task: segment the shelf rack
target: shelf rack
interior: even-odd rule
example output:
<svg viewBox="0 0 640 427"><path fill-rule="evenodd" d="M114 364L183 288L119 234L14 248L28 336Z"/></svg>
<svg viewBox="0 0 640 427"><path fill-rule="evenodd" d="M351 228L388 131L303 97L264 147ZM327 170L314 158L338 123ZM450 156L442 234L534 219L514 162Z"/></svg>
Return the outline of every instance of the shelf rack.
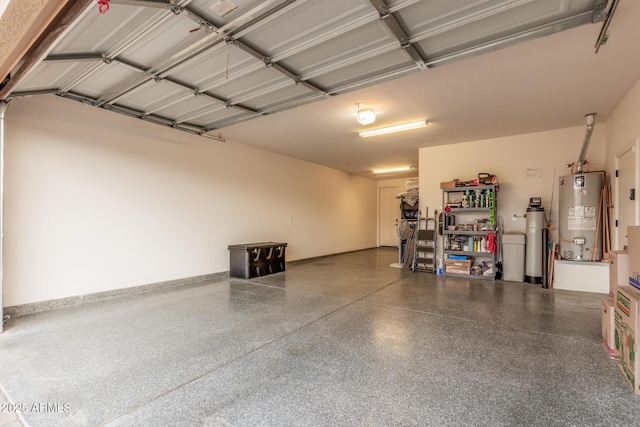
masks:
<svg viewBox="0 0 640 427"><path fill-rule="evenodd" d="M460 202L466 207L450 207L444 211L442 224L443 246L443 253L445 258L445 264L443 274L450 277L470 278L482 280L495 280L496 262L496 253L477 251L467 248L463 250L452 249L456 237L460 236L477 237L485 237L490 233L494 233L498 244L499 242L499 235L497 223L497 185L480 185L463 187L447 188L443 189L443 206L447 206L452 200L451 195L455 193L463 193L467 197L467 201ZM458 222L449 218L464 215L471 216L475 219L488 219L493 230L449 230L447 224ZM465 269L467 264L471 266L475 259L493 262L494 275L478 275L470 274L472 268L469 268L469 273L461 273L457 271L447 271L447 260L454 262L459 262L461 269ZM461 262L465 260L452 260L449 255L460 255L468 257L468 262ZM484 203L481 202L482 197L476 201L476 193L484 195ZM476 203L484 205L471 207L468 205L476 205ZM470 197L474 199L472 203L469 199Z"/></svg>

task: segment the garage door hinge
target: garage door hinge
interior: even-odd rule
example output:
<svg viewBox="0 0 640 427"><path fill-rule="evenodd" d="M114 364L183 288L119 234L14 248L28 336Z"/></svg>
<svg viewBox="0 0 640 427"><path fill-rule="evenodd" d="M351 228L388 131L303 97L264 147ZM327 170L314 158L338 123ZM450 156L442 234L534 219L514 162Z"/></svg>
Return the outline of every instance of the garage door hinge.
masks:
<svg viewBox="0 0 640 427"><path fill-rule="evenodd" d="M617 169L615 172L615 177L619 177L619 172Z"/></svg>
<svg viewBox="0 0 640 427"><path fill-rule="evenodd" d="M618 220L615 220L615 227L618 227Z"/></svg>
<svg viewBox="0 0 640 427"><path fill-rule="evenodd" d="M607 15L606 11L606 7L608 2L608 0L597 0L594 6L593 12L592 15L592 23L596 23L601 22L605 20Z"/></svg>

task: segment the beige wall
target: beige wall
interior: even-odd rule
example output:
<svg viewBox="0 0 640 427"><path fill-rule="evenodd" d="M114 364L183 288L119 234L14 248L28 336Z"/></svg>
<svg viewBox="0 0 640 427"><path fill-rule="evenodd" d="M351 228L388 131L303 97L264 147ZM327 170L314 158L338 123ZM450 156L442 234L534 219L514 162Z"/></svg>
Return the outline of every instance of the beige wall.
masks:
<svg viewBox="0 0 640 427"><path fill-rule="evenodd" d="M375 181L231 142L223 143L190 135L54 97L38 97L11 102L6 118L5 243L4 305L9 306L224 271L229 269L228 244L263 241L283 241L288 243L287 259L292 260L376 246L377 189Z"/></svg>
<svg viewBox="0 0 640 427"><path fill-rule="evenodd" d="M608 133L607 137L608 141L606 152L606 161L607 169L610 173L615 171L614 164L616 155L622 150L634 142L635 138L640 137L640 79L632 88L626 96L616 108L608 122Z"/></svg>
<svg viewBox="0 0 640 427"><path fill-rule="evenodd" d="M499 196L499 213L503 218L506 231L526 231L523 217L512 222L512 214L523 215L530 196L542 196L545 209L548 215L552 191L555 194L552 209L553 225L557 228L558 208L557 180L553 181L554 170L557 177L568 174L565 164L577 161L583 142L587 122L584 126L495 139L420 149L420 182L421 210L426 204L431 209L439 209L442 203L439 182L459 178L463 180L472 179L477 172L488 172L498 174L501 185ZM615 195L615 156L629 146L640 136L640 79L620 103L606 123L597 123L587 155L591 163L591 170L606 170L608 180ZM618 249L625 243L623 238L617 245Z"/></svg>
<svg viewBox="0 0 640 427"><path fill-rule="evenodd" d="M420 149L419 157L420 177L420 201L421 209L428 205L430 213L435 209L441 211L442 193L439 187L440 182L457 178L464 181L473 179L480 172L492 173L498 176L500 187L498 195L498 215L503 218L505 231L526 232L524 218L520 217L515 221L511 220L514 214L521 216L525 213L530 197L541 196L547 216L551 208L553 223L557 228L558 210L558 177L569 174L566 164L577 161L584 141L586 122L585 126L478 141ZM596 125L586 157L591 162L591 170L603 170L605 161L605 125ZM552 193L554 201L551 206Z"/></svg>
<svg viewBox="0 0 640 427"><path fill-rule="evenodd" d="M615 165L616 156L631 145L634 144L636 139L640 137L640 79L632 88L626 96L617 107L607 123L607 135L606 164L610 183L612 187L613 198L616 194ZM614 237L614 245L616 249L620 249L627 243L625 236L627 231L611 228L618 231ZM614 207L614 213L613 220L618 217L617 207ZM628 212L628 217L633 217L634 212Z"/></svg>

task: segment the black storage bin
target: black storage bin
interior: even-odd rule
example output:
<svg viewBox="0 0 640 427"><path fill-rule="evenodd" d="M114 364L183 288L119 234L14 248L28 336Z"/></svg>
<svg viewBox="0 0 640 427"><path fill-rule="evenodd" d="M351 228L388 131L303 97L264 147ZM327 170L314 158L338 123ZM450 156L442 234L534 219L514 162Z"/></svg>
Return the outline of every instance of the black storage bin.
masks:
<svg viewBox="0 0 640 427"><path fill-rule="evenodd" d="M238 244L227 246L230 253L230 276L232 277L248 279L278 272L285 271L285 249L288 243L268 242L260 243Z"/></svg>

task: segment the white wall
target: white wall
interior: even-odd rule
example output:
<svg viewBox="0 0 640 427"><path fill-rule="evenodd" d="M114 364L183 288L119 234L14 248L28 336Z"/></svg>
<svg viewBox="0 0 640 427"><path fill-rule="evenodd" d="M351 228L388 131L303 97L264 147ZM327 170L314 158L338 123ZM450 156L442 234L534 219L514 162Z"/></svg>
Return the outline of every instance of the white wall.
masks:
<svg viewBox="0 0 640 427"><path fill-rule="evenodd" d="M608 142L606 150L606 163L610 178L615 171L614 165L616 155L622 150L634 142L635 138L640 137L640 81L639 79L626 96L616 108L608 121Z"/></svg>
<svg viewBox="0 0 640 427"><path fill-rule="evenodd" d="M615 172L615 159L618 154L635 142L635 139L640 137L640 81L639 79L626 96L616 108L608 121L608 143L606 151L606 165L609 178L609 182L612 186L612 194L615 198L616 191ZM615 249L621 249L627 243L625 230L616 229L612 223L612 230L617 230L618 236L614 236L614 241ZM634 212L627 212L627 218L633 218ZM613 220L619 218L618 213L614 211ZM614 210L618 209L617 205Z"/></svg>
<svg viewBox="0 0 640 427"><path fill-rule="evenodd" d="M52 97L39 97L12 102L6 114L5 237L4 306L9 306L225 271L229 269L228 244L264 241L283 241L288 243L287 260L293 260L376 246L377 187L375 181L231 142L221 143Z"/></svg>
<svg viewBox="0 0 640 427"><path fill-rule="evenodd" d="M465 181L474 179L480 171L497 175L500 185L498 196L498 215L503 218L505 231L526 231L524 218L520 217L515 221L511 220L513 215L524 215L530 198L541 196L547 216L551 208L553 224L557 228L558 212L558 177L571 173L566 167L567 163L577 162L584 141L586 122L585 126L478 141L420 149L419 156L420 180L420 205L422 210L428 205L430 213L435 209L441 211L442 193L439 187L440 182L453 180L455 178ZM605 126L596 124L586 157L590 162L592 171L604 169L605 157ZM551 207L552 192L554 201Z"/></svg>

